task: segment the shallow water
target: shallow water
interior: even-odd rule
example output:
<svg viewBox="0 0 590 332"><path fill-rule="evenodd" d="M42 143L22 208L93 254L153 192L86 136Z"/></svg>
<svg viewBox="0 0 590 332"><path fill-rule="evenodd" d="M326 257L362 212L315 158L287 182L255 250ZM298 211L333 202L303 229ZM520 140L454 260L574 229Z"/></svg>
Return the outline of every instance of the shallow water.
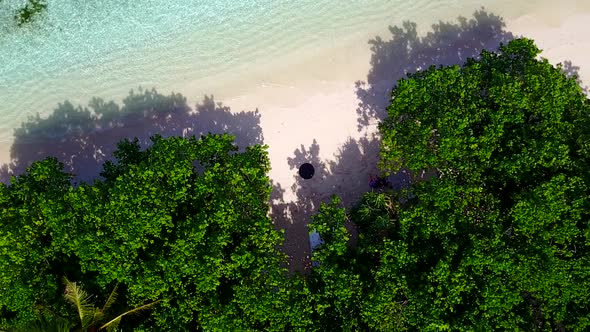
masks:
<svg viewBox="0 0 590 332"><path fill-rule="evenodd" d="M364 1L314 0L283 1L271 0L219 0L215 1L187 0L100 1L50 0L48 13L34 25L19 29L9 26L11 10L23 1L13 0L0 4L0 142L10 142L13 128L34 113L48 114L60 102L68 99L75 103L85 104L92 95L117 100L138 86L155 87L165 93L175 89L191 98L208 94L232 95L222 88L242 84L259 85L266 83L254 80L246 82L249 72L269 70L287 66L298 58L312 57L321 50L356 41L368 49L367 38L386 29L388 24L398 24L405 20L416 21L425 28L441 19L451 19L459 15L469 15L484 5L489 12L517 16L536 6L531 3L515 5L510 1L494 1L368 0ZM182 91L182 86L190 86L193 91Z"/></svg>

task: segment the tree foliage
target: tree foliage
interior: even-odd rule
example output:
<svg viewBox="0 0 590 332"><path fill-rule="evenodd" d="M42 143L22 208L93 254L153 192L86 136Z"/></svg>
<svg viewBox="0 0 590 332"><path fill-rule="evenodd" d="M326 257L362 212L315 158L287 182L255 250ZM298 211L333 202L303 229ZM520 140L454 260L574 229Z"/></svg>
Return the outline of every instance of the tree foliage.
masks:
<svg viewBox="0 0 590 332"><path fill-rule="evenodd" d="M181 331L186 330L285 330L307 322L294 314L307 310L303 305L282 306L298 295L293 291L298 282L286 280L283 255L277 250L282 238L267 217L270 182L266 175L270 166L264 146L256 145L239 154L230 135L209 135L199 139L153 137L152 147L142 151L137 141L122 141L115 155L117 160L105 164L101 179L92 184L70 185L70 176L62 171L63 165L50 158L34 163L24 175L14 178L10 186L0 186L0 265L0 316L2 326L23 325L45 309L67 318L71 311L61 295L60 277L64 275L72 280L81 280L90 294L106 294L116 284L121 284L121 298L127 309L155 301L160 303L140 318L127 317L120 324L124 329Z"/></svg>
<svg viewBox="0 0 590 332"><path fill-rule="evenodd" d="M124 316L132 315L149 309L160 302L158 301L152 302L133 308L122 313L113 313L112 307L118 297L117 286L114 287L102 307L97 307L93 302L93 296L86 292L82 285L76 282L73 282L64 277L63 280L65 288L64 294L64 298L71 306L74 310L74 320L70 321L63 317L58 316L54 313L50 311L39 313L36 321L29 322L24 328L14 328L10 331L19 332L17 331L30 332L37 331L44 332L101 331L111 332L116 331L121 321Z"/></svg>
<svg viewBox="0 0 590 332"><path fill-rule="evenodd" d="M27 0L24 6L19 9L14 16L14 20L18 26L22 26L33 21L35 18L43 13L47 10L47 0Z"/></svg>
<svg viewBox="0 0 590 332"><path fill-rule="evenodd" d="M517 39L501 47L498 53L483 51L479 59L469 59L464 66L433 67L401 79L393 90L387 118L379 125L382 137L381 168L393 173L404 168L417 175L424 171L433 175L422 179L416 176L411 187L401 193L381 192L368 193L349 217L358 227L359 237L356 247L347 246L347 236L327 229L338 229L346 216L337 206L324 206L312 226L329 239L317 253L316 292L326 299L320 304L335 322L343 322L342 330L365 330L388 331L404 329L426 331L453 330L547 330L587 330L590 326L590 240L589 215L590 155L589 144L590 104L575 80L566 78L560 67L554 67L538 56L540 51L530 39Z"/></svg>

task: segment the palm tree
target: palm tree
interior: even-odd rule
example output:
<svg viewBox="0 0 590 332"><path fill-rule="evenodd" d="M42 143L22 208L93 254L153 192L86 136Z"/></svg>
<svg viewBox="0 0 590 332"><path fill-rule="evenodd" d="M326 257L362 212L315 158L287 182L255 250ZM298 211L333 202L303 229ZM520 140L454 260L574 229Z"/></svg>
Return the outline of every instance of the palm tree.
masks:
<svg viewBox="0 0 590 332"><path fill-rule="evenodd" d="M52 314L48 318L44 316L33 322L23 329L14 329L11 331L44 332L75 332L73 331L86 332L106 331L108 332L115 331L121 320L125 316L137 313L150 308L157 304L159 300L131 309L114 317L109 319L106 314L117 298L117 286L113 289L102 308L98 308L91 302L92 296L85 291L82 286L75 282L73 282L64 277L65 290L64 297L73 306L76 311L77 317L76 322L71 322L64 318Z"/></svg>

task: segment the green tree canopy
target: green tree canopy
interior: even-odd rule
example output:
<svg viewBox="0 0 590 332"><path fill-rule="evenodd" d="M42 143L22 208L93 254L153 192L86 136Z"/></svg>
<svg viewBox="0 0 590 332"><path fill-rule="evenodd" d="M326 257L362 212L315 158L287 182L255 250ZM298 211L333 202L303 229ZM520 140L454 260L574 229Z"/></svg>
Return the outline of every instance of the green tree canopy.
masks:
<svg viewBox="0 0 590 332"><path fill-rule="evenodd" d="M334 203L323 207L312 225L326 241L314 258L321 263L313 275L317 302L343 330L365 329L387 331L402 329L426 331L453 330L485 331L498 330L587 330L590 326L590 230L589 226L590 160L589 139L590 103L574 79L566 77L559 66L555 67L537 56L541 53L530 39L515 39L495 52L483 51L478 59L470 59L463 66L433 67L400 80L393 90L387 117L379 126L382 137L381 169L393 173L405 168L415 175L413 184L401 193L381 192L368 193L349 217ZM341 228L347 217L358 227L359 237L356 247L347 246L349 235Z"/></svg>
<svg viewBox="0 0 590 332"><path fill-rule="evenodd" d="M32 21L35 17L41 15L47 8L47 4L46 0L27 0L26 4L21 8L18 11L15 15L14 18L18 26L21 26Z"/></svg>
<svg viewBox="0 0 590 332"><path fill-rule="evenodd" d="M90 294L108 294L115 284L120 284L121 301L127 306L120 311L156 301L160 301L143 318L125 317L121 323L124 329L167 330L284 330L306 324L304 301L294 300L297 280L287 281L285 274L285 258L278 250L282 238L268 217L268 202L271 188L268 177L269 163L264 146L255 145L239 153L229 135L209 135L199 139L154 137L152 146L142 152L137 141L122 141L115 155L117 161L105 163L103 179L92 184L70 185L70 175L62 172L63 166L52 157L33 164L24 175L14 178L10 186L0 185L0 319L3 327L23 325L39 315L52 312L64 318L71 314L71 309L62 297L61 277L82 282ZM106 297L93 302L104 303Z"/></svg>
<svg viewBox="0 0 590 332"><path fill-rule="evenodd" d="M5 15L5 20L10 17L9 21L0 22L0 26L12 26L21 27L29 24L38 19L46 13L48 6L47 0L43 0L7 1L0 0L0 9L9 15Z"/></svg>

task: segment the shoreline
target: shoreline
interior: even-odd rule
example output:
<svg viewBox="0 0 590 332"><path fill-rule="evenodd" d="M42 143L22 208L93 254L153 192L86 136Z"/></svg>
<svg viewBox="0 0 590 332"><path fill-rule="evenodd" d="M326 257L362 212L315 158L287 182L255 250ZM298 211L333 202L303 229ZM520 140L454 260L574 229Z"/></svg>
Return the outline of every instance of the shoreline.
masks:
<svg viewBox="0 0 590 332"><path fill-rule="evenodd" d="M388 36L388 25L400 25L407 20L417 23L418 34L429 32L431 24L441 21L455 22L458 16L470 18L474 11L483 8L508 20L538 9L541 4L513 3L507 0L462 1L450 0L435 3L424 1L413 2L372 0L363 5L353 4L344 5L329 1L321 5L310 1L310 8L322 11L311 15L302 4L274 4L268 8L283 19L279 22L270 21L258 11L245 12L243 17L229 12L227 20L216 22L221 26L181 24L176 33L172 33L172 22L167 20L161 36L155 36L154 26L148 25L139 31L149 31L151 37L126 35L120 43L106 48L102 41L94 48L91 40L82 39L75 33L65 33L68 28L75 28L77 23L58 21L58 17L52 17L51 23L64 28L63 32L44 29L40 36L27 30L21 42L15 35L5 41L6 52L0 52L0 58L7 55L6 67L0 70L8 80L0 84L4 108L0 118L0 141L5 142L12 139L10 131L37 111L45 117L64 99L85 105L90 98L95 96L119 102L131 88L155 86L160 91L178 91L188 96L191 102L204 94L212 94L227 103L233 98L256 93L254 89L267 82L272 84L282 75L281 81L293 86L305 85L317 79L364 79L366 72L358 71L359 76L354 76L356 69L341 65L346 64L368 66L367 61L361 62L359 55L369 53L368 40L378 36ZM326 55L338 59L340 50L351 53L348 62L332 62L322 58ZM88 30L92 23L81 24L82 33L100 37L100 31L107 33L113 29L94 31ZM314 65L316 70L289 70L289 66L300 68L301 60ZM114 18L123 15L108 6L104 8L106 16ZM56 12L71 12L69 1L65 1ZM189 20L191 14L183 14L178 21ZM145 44L138 45L136 38L147 38ZM242 30L253 31L246 39ZM560 4L568 7L577 0L566 0L569 4ZM87 12L72 13L86 18ZM91 52L93 61L86 63ZM20 57L18 52L32 55ZM64 59L64 65L60 67L60 58ZM52 55L49 61L43 54ZM244 29L233 29L239 25ZM123 37L116 35L115 41ZM267 22L256 21L266 18Z"/></svg>

